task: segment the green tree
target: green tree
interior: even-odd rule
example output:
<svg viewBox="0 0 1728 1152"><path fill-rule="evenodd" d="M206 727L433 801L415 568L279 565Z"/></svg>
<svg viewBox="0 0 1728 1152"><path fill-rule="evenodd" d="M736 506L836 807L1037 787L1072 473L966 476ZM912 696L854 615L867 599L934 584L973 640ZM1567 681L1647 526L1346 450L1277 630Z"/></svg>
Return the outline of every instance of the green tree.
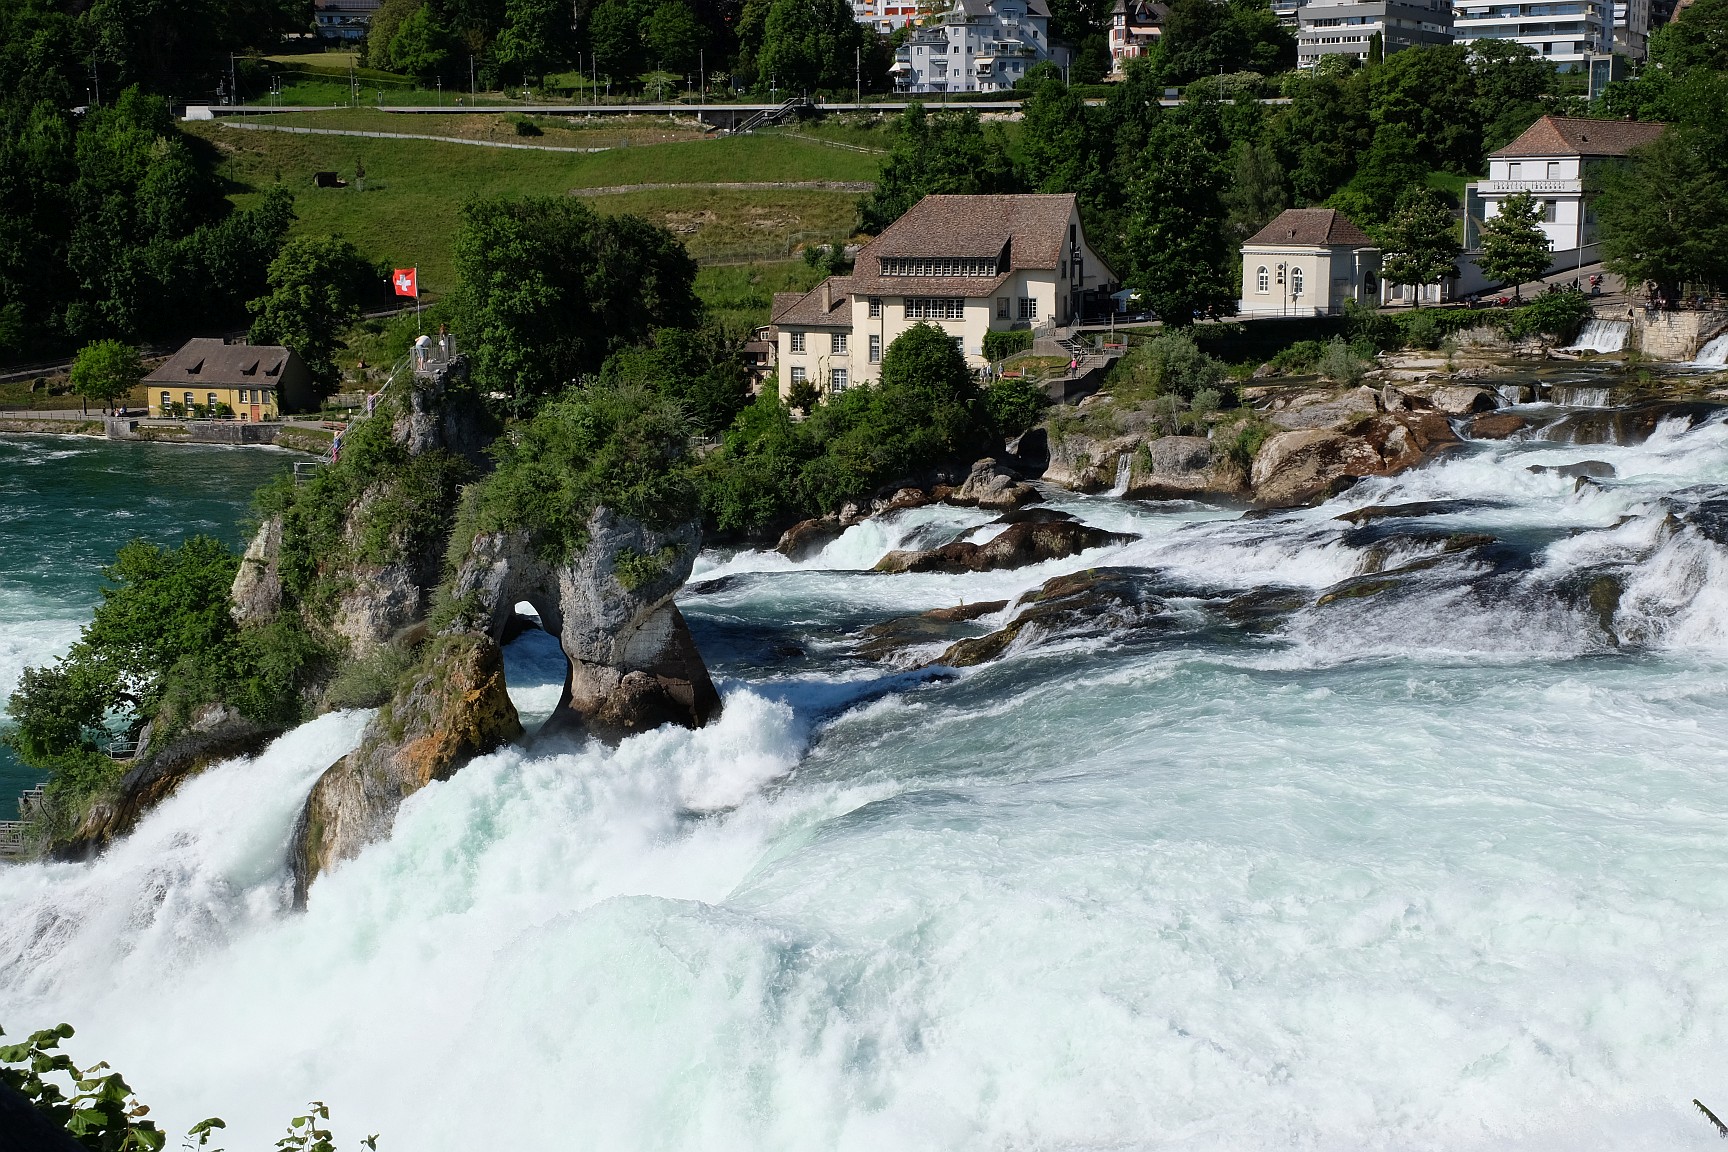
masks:
<svg viewBox="0 0 1728 1152"><path fill-rule="evenodd" d="M737 343L711 324L698 329L663 328L654 332L649 343L614 352L602 367L598 378L603 385L620 389L633 387L648 390L679 402L697 431L709 435L723 434L750 401L749 379Z"/></svg>
<svg viewBox="0 0 1728 1152"><path fill-rule="evenodd" d="M1496 282L1513 284L1519 294L1523 284L1536 279L1546 272L1552 260L1551 243L1540 226L1541 208L1529 193L1524 191L1501 202L1499 213L1483 225L1482 248L1478 263L1483 273Z"/></svg>
<svg viewBox="0 0 1728 1152"><path fill-rule="evenodd" d="M530 76L542 75L548 67L564 58L570 11L560 0L507 0L505 22L493 45L493 61L508 74L526 84Z"/></svg>
<svg viewBox="0 0 1728 1152"><path fill-rule="evenodd" d="M75 357L70 372L70 384L80 395L109 407L117 400L124 398L137 386L144 374L140 356L136 348L121 341L109 339L87 344Z"/></svg>
<svg viewBox="0 0 1728 1152"><path fill-rule="evenodd" d="M1346 186L1328 199L1326 204L1341 211L1363 227L1372 227L1388 219L1407 190L1424 184L1428 169L1426 163L1421 160L1410 132L1402 124L1390 123L1381 126L1374 134L1372 145L1357 171Z"/></svg>
<svg viewBox="0 0 1728 1152"><path fill-rule="evenodd" d="M248 304L254 318L250 333L252 343L284 345L297 353L307 365L318 388L330 389L340 378L334 354L345 346L340 334L358 320L365 299L378 295L384 272L366 261L351 243L337 236L320 237L298 237L287 242L271 263L266 277L270 292Z"/></svg>
<svg viewBox="0 0 1728 1152"><path fill-rule="evenodd" d="M641 34L641 15L634 0L601 0L591 11L588 27L590 48L594 55L595 64L602 74L611 77L633 76L642 71L644 51Z"/></svg>
<svg viewBox="0 0 1728 1152"><path fill-rule="evenodd" d="M389 58L392 69L411 74L425 84L445 74L458 43L428 3L423 4L402 20L390 42Z"/></svg>
<svg viewBox="0 0 1728 1152"><path fill-rule="evenodd" d="M1182 85L1201 77L1248 71L1271 75L1292 69L1296 61L1296 38L1280 25L1268 2L1260 0L1226 0L1222 4L1207 0L1174 0L1154 53L1165 82Z"/></svg>
<svg viewBox="0 0 1728 1152"><path fill-rule="evenodd" d="M1288 205L1284 173L1270 144L1239 143L1233 149L1234 178L1221 196L1227 213L1227 228L1232 245L1239 246L1273 219Z"/></svg>
<svg viewBox="0 0 1728 1152"><path fill-rule="evenodd" d="M1474 77L1469 65L1469 47L1463 44L1414 46L1390 55L1381 66L1367 71L1370 107L1377 134L1393 124L1403 128L1422 166L1468 175L1480 171L1482 138Z"/></svg>
<svg viewBox="0 0 1728 1152"><path fill-rule="evenodd" d="M1484 154L1507 145L1541 116L1556 92L1556 75L1552 66L1543 61L1535 49L1510 40L1486 39L1472 42L1469 64L1475 87L1474 101L1476 117L1482 126L1481 150Z"/></svg>
<svg viewBox="0 0 1728 1152"><path fill-rule="evenodd" d="M1601 231L1604 264L1633 285L1649 280L1669 299L1678 299L1684 286L1720 286L1728 283L1728 181L1706 161L1707 141L1698 129L1671 128L1655 142L1635 151L1632 165L1604 172L1595 206Z"/></svg>
<svg viewBox="0 0 1728 1152"><path fill-rule="evenodd" d="M426 0L384 0L368 22L366 42L366 62L373 68L384 70L394 70L395 64L391 51L392 41L405 20L424 6Z"/></svg>
<svg viewBox="0 0 1728 1152"><path fill-rule="evenodd" d="M1391 283L1418 286L1435 283L1446 277L1457 275L1456 261L1462 250L1457 234L1457 227L1444 196L1429 189L1412 189L1401 201L1391 219L1380 232L1383 251L1382 277Z"/></svg>
<svg viewBox="0 0 1728 1152"><path fill-rule="evenodd" d="M1216 117L1208 106L1189 105L1177 116L1165 116L1153 134L1144 155L1143 170L1131 193L1131 215L1125 246L1132 266L1127 282L1144 290L1161 319L1168 325L1184 326L1193 322L1195 315L1228 309L1235 298L1232 251L1229 246L1222 193L1226 180Z"/></svg>
<svg viewBox="0 0 1728 1152"><path fill-rule="evenodd" d="M766 90L771 85L788 93L851 90L854 84L857 57L864 45L864 34L846 0L771 0L762 19L759 43L749 46L754 60L757 90Z"/></svg>
<svg viewBox="0 0 1728 1152"><path fill-rule="evenodd" d="M631 215L602 217L570 196L469 201L462 209L454 251L460 283L455 304L459 332L472 352L475 380L488 390L504 391L518 410L597 370L611 352L644 341L656 328L692 328L701 310L694 292L695 264L677 239L665 229Z"/></svg>
<svg viewBox="0 0 1728 1152"><path fill-rule="evenodd" d="M1671 72L1681 72L1691 69L1728 70L1728 0L1697 0L1681 10L1670 23L1656 30L1650 37L1649 50L1650 61Z"/></svg>
<svg viewBox="0 0 1728 1152"><path fill-rule="evenodd" d="M698 54L704 42L704 31L694 11L684 0L663 0L652 11L643 25L644 44L655 66L674 73L685 73L695 70L698 62Z"/></svg>
<svg viewBox="0 0 1728 1152"><path fill-rule="evenodd" d="M1288 177L1296 206L1319 205L1351 179L1375 135L1368 109L1366 80L1361 72L1340 71L1335 67L1317 66L1309 72L1286 80L1284 91L1292 102L1269 130L1270 141Z"/></svg>
<svg viewBox="0 0 1728 1152"><path fill-rule="evenodd" d="M922 104L914 101L895 122L894 141L881 169L875 189L859 203L865 232L881 232L926 195L995 193L1018 190L999 128L986 133L974 111L942 111L927 115Z"/></svg>
<svg viewBox="0 0 1728 1152"><path fill-rule="evenodd" d="M1046 75L1023 101L1020 146L1029 190L1042 193L1085 193L1097 177L1096 156L1089 139L1087 108L1076 93L1054 76Z"/></svg>

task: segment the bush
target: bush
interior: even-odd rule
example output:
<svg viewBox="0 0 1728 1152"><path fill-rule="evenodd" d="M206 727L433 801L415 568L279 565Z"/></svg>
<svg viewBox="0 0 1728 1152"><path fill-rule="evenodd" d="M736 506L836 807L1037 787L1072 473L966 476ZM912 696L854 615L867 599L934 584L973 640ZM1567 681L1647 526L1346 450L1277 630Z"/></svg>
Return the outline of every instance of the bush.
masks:
<svg viewBox="0 0 1728 1152"><path fill-rule="evenodd" d="M1030 350L1035 342L1031 329L1019 329L1017 330L992 330L987 332L983 339L982 349L984 357L991 362L998 362L1018 353Z"/></svg>
<svg viewBox="0 0 1728 1152"><path fill-rule="evenodd" d="M1405 346L1412 348L1430 350L1437 348L1446 334L1435 311L1418 309L1405 319L1402 325Z"/></svg>
<svg viewBox="0 0 1728 1152"><path fill-rule="evenodd" d="M1228 373L1225 364L1201 351L1189 331L1178 329L1166 331L1133 349L1118 365L1112 374L1111 390L1120 402L1132 403L1170 393L1185 400L1206 389L1221 390L1226 384Z"/></svg>
<svg viewBox="0 0 1728 1152"><path fill-rule="evenodd" d="M1004 436L1011 437L1020 435L1037 422L1043 410L1051 402L1040 384L1022 377L998 380L984 390L984 404L992 422Z"/></svg>
<svg viewBox="0 0 1728 1152"><path fill-rule="evenodd" d="M1375 352L1391 351L1403 347L1406 335L1397 320L1357 301L1350 300L1345 302L1345 338L1350 344Z"/></svg>
<svg viewBox="0 0 1728 1152"><path fill-rule="evenodd" d="M653 525L668 525L692 513L696 494L690 467L690 424L678 402L637 388L621 389L596 384L571 390L543 405L533 418L491 448L498 469L480 486L477 511L480 531L528 530L534 549L549 562L561 562L586 545L588 519L599 505Z"/></svg>
<svg viewBox="0 0 1728 1152"><path fill-rule="evenodd" d="M1278 429L1257 417L1250 417L1235 424L1227 431L1221 427L1214 435L1214 447L1245 470L1251 468L1254 459L1261 447Z"/></svg>
<svg viewBox="0 0 1728 1152"><path fill-rule="evenodd" d="M1590 302L1583 292L1567 287L1551 286L1528 304L1505 313L1498 323L1510 338L1518 339L1538 334L1549 337L1559 344L1571 343L1592 314Z"/></svg>
<svg viewBox="0 0 1728 1152"><path fill-rule="evenodd" d="M519 114L511 114L507 118L517 136L524 137L541 137L543 133L539 126L526 117Z"/></svg>
<svg viewBox="0 0 1728 1152"><path fill-rule="evenodd" d="M1315 366L1325 348L1324 344L1317 340L1303 340L1281 350L1268 362L1268 366L1278 375L1300 375L1315 372Z"/></svg>
<svg viewBox="0 0 1728 1152"><path fill-rule="evenodd" d="M1316 369L1322 377L1338 384L1355 385L1360 383L1367 369L1367 361L1340 337L1336 337L1325 346L1316 363Z"/></svg>

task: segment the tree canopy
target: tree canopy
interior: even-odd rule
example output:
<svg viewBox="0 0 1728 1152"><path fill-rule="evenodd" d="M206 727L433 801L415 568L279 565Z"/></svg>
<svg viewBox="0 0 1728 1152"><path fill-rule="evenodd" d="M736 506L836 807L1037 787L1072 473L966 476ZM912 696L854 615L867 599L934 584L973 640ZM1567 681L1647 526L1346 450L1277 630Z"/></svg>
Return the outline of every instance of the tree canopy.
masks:
<svg viewBox="0 0 1728 1152"><path fill-rule="evenodd" d="M270 292L247 305L254 317L249 339L256 344L280 344L294 350L306 363L317 386L328 390L340 378L334 354L345 346L340 335L359 318L363 302L380 296L386 272L366 261L350 242L334 237L298 237L285 242L266 273Z"/></svg>
<svg viewBox="0 0 1728 1152"><path fill-rule="evenodd" d="M484 390L503 392L518 410L584 376L597 371L611 352L643 341L658 328L691 328L701 315L694 291L695 265L679 241L665 229L632 215L600 216L573 197L473 200L462 207L455 251L459 283L455 304L458 331L472 352L474 377Z"/></svg>
<svg viewBox="0 0 1728 1152"><path fill-rule="evenodd" d="M1484 223L1482 231L1482 248L1478 263L1483 273L1494 281L1520 286L1543 275L1552 261L1551 244L1540 226L1541 208L1527 191L1510 197L1501 202L1498 214Z"/></svg>

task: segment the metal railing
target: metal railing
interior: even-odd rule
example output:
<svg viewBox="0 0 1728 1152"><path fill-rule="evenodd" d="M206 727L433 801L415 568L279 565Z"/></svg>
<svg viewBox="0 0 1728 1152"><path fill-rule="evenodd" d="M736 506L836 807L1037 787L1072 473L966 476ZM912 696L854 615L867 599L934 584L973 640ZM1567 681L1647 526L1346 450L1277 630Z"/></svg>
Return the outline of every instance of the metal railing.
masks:
<svg viewBox="0 0 1728 1152"><path fill-rule="evenodd" d="M109 756L117 760L132 759L138 751L138 741L134 738L120 737L108 742L107 751Z"/></svg>
<svg viewBox="0 0 1728 1152"><path fill-rule="evenodd" d="M28 824L23 821L0 821L0 858L9 857L18 857L24 855L26 849Z"/></svg>

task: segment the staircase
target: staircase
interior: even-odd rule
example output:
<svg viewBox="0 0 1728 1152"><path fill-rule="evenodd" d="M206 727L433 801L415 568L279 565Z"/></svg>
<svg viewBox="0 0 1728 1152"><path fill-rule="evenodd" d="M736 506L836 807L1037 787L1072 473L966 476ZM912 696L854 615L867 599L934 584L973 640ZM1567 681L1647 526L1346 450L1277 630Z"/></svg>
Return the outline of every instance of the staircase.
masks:
<svg viewBox="0 0 1728 1152"><path fill-rule="evenodd" d="M731 134L747 133L759 128L779 122L796 109L805 106L808 102L803 96L790 98L774 109L765 109L757 112L740 124L731 129Z"/></svg>

